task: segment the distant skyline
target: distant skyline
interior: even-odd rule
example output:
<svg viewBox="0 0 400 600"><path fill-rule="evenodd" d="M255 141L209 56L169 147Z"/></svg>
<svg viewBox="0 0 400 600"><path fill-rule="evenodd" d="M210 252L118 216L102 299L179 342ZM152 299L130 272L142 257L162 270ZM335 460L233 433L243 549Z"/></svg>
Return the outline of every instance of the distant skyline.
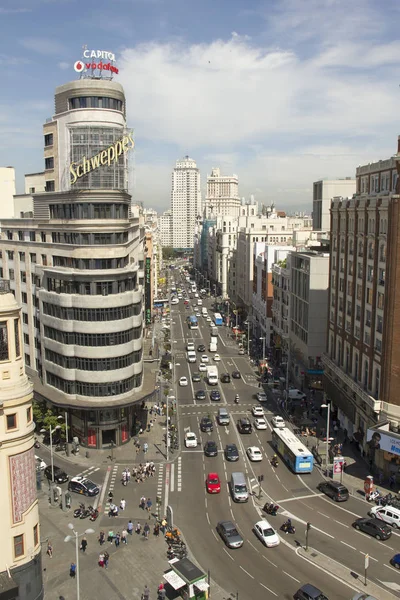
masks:
<svg viewBox="0 0 400 600"><path fill-rule="evenodd" d="M250 4L242 0L204 0L200 3L177 0L115 0L111 3L92 0L0 0L0 56L2 63L2 96L0 102L0 166L15 166L19 193L23 191L23 174L44 170L42 124L54 113L54 87L78 78L72 64L81 57L82 46L114 52L120 73L114 78L126 88L128 125L135 130L135 199L162 212L170 207L171 177L176 160L189 153L201 171L201 186L204 197L207 177L213 167L220 167L222 175L238 174L240 197L254 195L260 204L274 202L279 209L312 211L312 181L324 178L354 177L357 165L388 158L396 152L400 73L398 28L400 5L393 0L352 0L255 0Z"/></svg>

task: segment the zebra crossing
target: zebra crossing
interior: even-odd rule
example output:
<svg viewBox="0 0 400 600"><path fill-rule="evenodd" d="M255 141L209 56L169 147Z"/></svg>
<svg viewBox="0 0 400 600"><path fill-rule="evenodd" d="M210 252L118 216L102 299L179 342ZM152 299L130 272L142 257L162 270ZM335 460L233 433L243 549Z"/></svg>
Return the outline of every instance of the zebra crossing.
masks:
<svg viewBox="0 0 400 600"><path fill-rule="evenodd" d="M100 467L99 467L92 466L88 468L77 474L76 476L83 476L88 477L94 473L100 470Z"/></svg>
<svg viewBox="0 0 400 600"><path fill-rule="evenodd" d="M114 493L115 484L117 476L118 470L118 465L114 465L114 466L111 473L109 486L108 491ZM110 501L108 496L107 494L107 499L104 506L104 512L108 514L110 506Z"/></svg>

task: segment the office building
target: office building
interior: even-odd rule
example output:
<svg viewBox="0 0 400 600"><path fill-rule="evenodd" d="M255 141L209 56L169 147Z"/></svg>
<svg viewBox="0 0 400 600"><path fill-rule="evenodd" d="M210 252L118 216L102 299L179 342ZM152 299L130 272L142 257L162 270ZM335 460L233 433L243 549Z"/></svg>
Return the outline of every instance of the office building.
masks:
<svg viewBox="0 0 400 600"><path fill-rule="evenodd" d="M172 228L172 210L166 211L158 217L158 222L160 238L162 247L172 247L173 243Z"/></svg>
<svg viewBox="0 0 400 600"><path fill-rule="evenodd" d="M200 180L200 173L195 161L186 155L183 159L177 161L172 174L171 206L172 220L172 246L176 249L193 249L194 243L194 234L197 217L202 214Z"/></svg>
<svg viewBox="0 0 400 600"><path fill-rule="evenodd" d="M240 212L240 199L238 189L238 179L237 175L227 176L221 176L219 168L213 168L211 174L207 178L207 187L205 203L205 219L212 219L221 216L225 216L238 217Z"/></svg>
<svg viewBox="0 0 400 600"><path fill-rule="evenodd" d="M14 167L0 167L0 218L11 218L14 214L14 208L13 197L16 193L15 172Z"/></svg>
<svg viewBox="0 0 400 600"><path fill-rule="evenodd" d="M330 223L330 210L331 202L334 197L351 198L356 191L356 180L349 177L333 180L321 180L313 183L313 229L329 231Z"/></svg>

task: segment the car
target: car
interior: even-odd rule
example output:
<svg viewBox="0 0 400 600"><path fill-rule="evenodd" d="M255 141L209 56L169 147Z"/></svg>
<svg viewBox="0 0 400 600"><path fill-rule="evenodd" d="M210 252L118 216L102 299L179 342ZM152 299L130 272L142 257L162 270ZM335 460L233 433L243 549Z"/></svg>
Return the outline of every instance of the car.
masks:
<svg viewBox="0 0 400 600"><path fill-rule="evenodd" d="M323 592L311 584L306 584L299 588L293 596L294 600L328 600L328 599Z"/></svg>
<svg viewBox="0 0 400 600"><path fill-rule="evenodd" d="M216 362L219 362L221 359L220 355L217 353L213 356L213 360Z"/></svg>
<svg viewBox="0 0 400 600"><path fill-rule="evenodd" d="M226 460L230 461L231 462L235 462L239 460L239 453L236 444L226 444L224 452Z"/></svg>
<svg viewBox="0 0 400 600"><path fill-rule="evenodd" d="M252 415L256 417L264 417L264 409L260 406L253 406L252 409Z"/></svg>
<svg viewBox="0 0 400 600"><path fill-rule="evenodd" d="M211 401L220 401L221 399L221 395L219 391L217 390L212 390L210 393L210 397Z"/></svg>
<svg viewBox="0 0 400 600"><path fill-rule="evenodd" d="M245 350L242 348L240 348L238 353L239 355L243 355L245 354Z"/></svg>
<svg viewBox="0 0 400 600"><path fill-rule="evenodd" d="M228 547L233 549L240 548L243 544L243 539L232 522L233 521L220 521L217 525L216 529L225 543Z"/></svg>
<svg viewBox="0 0 400 600"><path fill-rule="evenodd" d="M205 390L201 390L203 389L196 391L195 395L195 399L201 401L206 399L206 394Z"/></svg>
<svg viewBox="0 0 400 600"><path fill-rule="evenodd" d="M252 447L247 448L247 454L249 458L252 462L260 462L262 459L262 454L261 450L257 447L256 446L252 446Z"/></svg>
<svg viewBox="0 0 400 600"><path fill-rule="evenodd" d="M179 299L177 297L173 297L171 300L171 304L179 304Z"/></svg>
<svg viewBox="0 0 400 600"><path fill-rule="evenodd" d="M267 428L267 423L264 417L259 417L254 420L254 427L258 430L266 430Z"/></svg>
<svg viewBox="0 0 400 600"><path fill-rule="evenodd" d="M207 315L206 320L207 322L211 322L212 320L210 316L211 315Z"/></svg>
<svg viewBox="0 0 400 600"><path fill-rule="evenodd" d="M211 419L209 417L205 416L204 418L203 416L200 422L200 428L202 432L209 432L213 431L213 423Z"/></svg>
<svg viewBox="0 0 400 600"><path fill-rule="evenodd" d="M199 373L195 372L194 374L193 372L192 378L192 382L196 383L201 381L201 375Z"/></svg>
<svg viewBox="0 0 400 600"><path fill-rule="evenodd" d="M204 353L201 357L201 362L206 363L210 362L209 361L209 357L206 355Z"/></svg>
<svg viewBox="0 0 400 600"><path fill-rule="evenodd" d="M365 518L359 518L354 521L353 526L354 528L370 535L374 537L379 540L386 540L390 538L392 533L392 528L381 520L374 518L363 517Z"/></svg>
<svg viewBox="0 0 400 600"><path fill-rule="evenodd" d="M221 375L220 379L222 383L230 383L231 379L229 373L225 373Z"/></svg>
<svg viewBox="0 0 400 600"><path fill-rule="evenodd" d="M196 317L201 317L201 314L198 310L195 314Z"/></svg>
<svg viewBox="0 0 400 600"><path fill-rule="evenodd" d="M206 480L206 484L207 492L211 494L213 494L220 493L221 489L221 484L220 479L217 473L209 473Z"/></svg>
<svg viewBox="0 0 400 600"><path fill-rule="evenodd" d="M205 352L206 348L204 344L199 344L197 347L197 351L200 352Z"/></svg>
<svg viewBox="0 0 400 600"><path fill-rule="evenodd" d="M204 452L205 456L210 457L216 457L218 454L218 450L217 445L215 441L210 440L205 443L204 450Z"/></svg>
<svg viewBox="0 0 400 600"><path fill-rule="evenodd" d="M58 483L64 483L68 481L69 477L64 470L63 470L59 467L55 465L53 466L54 476L54 481ZM48 480L52 481L52 469L51 465L48 465L43 471L45 476Z"/></svg>
<svg viewBox="0 0 400 600"><path fill-rule="evenodd" d="M317 489L333 499L338 502L345 501L349 499L349 492L347 488L339 482L327 480L322 482L318 484Z"/></svg>
<svg viewBox="0 0 400 600"><path fill-rule="evenodd" d="M200 373L201 372L203 372L207 370L207 366L203 363L200 363L198 368L199 368Z"/></svg>
<svg viewBox="0 0 400 600"><path fill-rule="evenodd" d="M238 430L242 435L243 433L248 434L252 433L252 426L248 418L242 418L237 421L237 426Z"/></svg>
<svg viewBox="0 0 400 600"><path fill-rule="evenodd" d="M46 469L47 465L47 463L42 459L39 456L35 455L36 465L41 471L44 471Z"/></svg>
<svg viewBox="0 0 400 600"><path fill-rule="evenodd" d="M294 401L301 401L306 399L307 397L305 393L295 388L292 388L287 391L285 390L284 394L284 398L287 399Z"/></svg>
<svg viewBox="0 0 400 600"><path fill-rule="evenodd" d="M358 593L353 596L352 600L377 600L377 598L367 593Z"/></svg>
<svg viewBox="0 0 400 600"><path fill-rule="evenodd" d="M187 377L181 377L179 380L179 386L183 387L188 386L188 381Z"/></svg>
<svg viewBox="0 0 400 600"><path fill-rule="evenodd" d="M77 476L70 479L68 486L68 490L87 496L97 496L100 492L100 487L89 479L83 476Z"/></svg>
<svg viewBox="0 0 400 600"><path fill-rule="evenodd" d="M258 392L257 395L257 400L260 402L265 402L267 401L267 397L265 393L266 392Z"/></svg>
<svg viewBox="0 0 400 600"><path fill-rule="evenodd" d="M232 378L235 379L241 379L241 373L237 370L236 370L232 372Z"/></svg>
<svg viewBox="0 0 400 600"><path fill-rule="evenodd" d="M400 569L400 554L395 554L390 561L390 565L391 563L395 568Z"/></svg>
<svg viewBox="0 0 400 600"><path fill-rule="evenodd" d="M274 547L280 544L280 540L276 532L270 524L266 519L259 520L254 526L254 531L258 538L264 543L266 547Z"/></svg>
<svg viewBox="0 0 400 600"><path fill-rule="evenodd" d="M271 423L273 427L278 429L285 428L286 426L284 419L280 416L274 416L271 421Z"/></svg>
<svg viewBox="0 0 400 600"><path fill-rule="evenodd" d="M188 431L185 435L185 447L190 448L196 448L198 444L197 437L195 433Z"/></svg>

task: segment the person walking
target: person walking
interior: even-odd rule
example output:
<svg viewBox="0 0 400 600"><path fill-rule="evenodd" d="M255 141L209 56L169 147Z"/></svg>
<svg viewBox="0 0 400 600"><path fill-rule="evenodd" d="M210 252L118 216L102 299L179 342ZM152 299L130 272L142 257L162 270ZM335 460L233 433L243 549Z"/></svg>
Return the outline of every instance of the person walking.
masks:
<svg viewBox="0 0 400 600"><path fill-rule="evenodd" d="M141 532L141 526L140 522L137 522L136 526L135 531L139 536Z"/></svg>
<svg viewBox="0 0 400 600"><path fill-rule="evenodd" d="M105 540L105 533L104 531L100 531L99 538L99 544L102 545L104 544Z"/></svg>
<svg viewBox="0 0 400 600"><path fill-rule="evenodd" d="M148 450L148 444L146 441L143 445L143 450L144 454L146 454Z"/></svg>
<svg viewBox="0 0 400 600"><path fill-rule="evenodd" d="M146 509L149 514L151 511L152 506L152 502L150 498L148 498L146 502Z"/></svg>
<svg viewBox="0 0 400 600"><path fill-rule="evenodd" d="M121 510L125 510L126 506L126 500L122 498L120 502L120 508Z"/></svg>
<svg viewBox="0 0 400 600"><path fill-rule="evenodd" d="M143 495L140 500L140 509L141 507L143 511L144 510L146 505L146 499Z"/></svg>
<svg viewBox="0 0 400 600"><path fill-rule="evenodd" d="M124 528L121 534L121 539L122 543L127 544L127 530Z"/></svg>
<svg viewBox="0 0 400 600"><path fill-rule="evenodd" d="M47 548L47 554L51 559L53 556L53 548L51 542L52 541L48 541Z"/></svg>
<svg viewBox="0 0 400 600"><path fill-rule="evenodd" d="M142 600L149 600L150 598L150 591L146 583L142 596Z"/></svg>
<svg viewBox="0 0 400 600"><path fill-rule="evenodd" d="M76 565L75 563L71 563L70 568L70 576L71 578L75 578L76 574Z"/></svg>
<svg viewBox="0 0 400 600"><path fill-rule="evenodd" d="M86 538L85 535L82 539L80 547L83 553L85 553L87 546L88 543Z"/></svg>
<svg viewBox="0 0 400 600"><path fill-rule="evenodd" d="M161 522L160 528L162 532L163 535L165 535L167 525L167 521L164 516L164 518Z"/></svg>
<svg viewBox="0 0 400 600"><path fill-rule="evenodd" d="M156 538L160 537L159 536L160 531L160 527L159 523L156 523L154 526L153 533Z"/></svg>
<svg viewBox="0 0 400 600"><path fill-rule="evenodd" d="M99 554L98 562L99 566L103 568L104 566L104 554L102 553Z"/></svg>
<svg viewBox="0 0 400 600"><path fill-rule="evenodd" d="M143 533L144 536L148 541L149 537L150 527L148 523L146 522L144 526Z"/></svg>
<svg viewBox="0 0 400 600"><path fill-rule="evenodd" d="M108 568L109 560L109 554L108 552L104 552L104 564L106 569Z"/></svg>
<svg viewBox="0 0 400 600"><path fill-rule="evenodd" d="M131 520L129 520L127 527L128 534L131 535L132 535L133 531L133 524Z"/></svg>
<svg viewBox="0 0 400 600"><path fill-rule="evenodd" d="M115 537L115 544L116 548L118 548L120 544L121 536L120 532L117 532L117 533Z"/></svg>

